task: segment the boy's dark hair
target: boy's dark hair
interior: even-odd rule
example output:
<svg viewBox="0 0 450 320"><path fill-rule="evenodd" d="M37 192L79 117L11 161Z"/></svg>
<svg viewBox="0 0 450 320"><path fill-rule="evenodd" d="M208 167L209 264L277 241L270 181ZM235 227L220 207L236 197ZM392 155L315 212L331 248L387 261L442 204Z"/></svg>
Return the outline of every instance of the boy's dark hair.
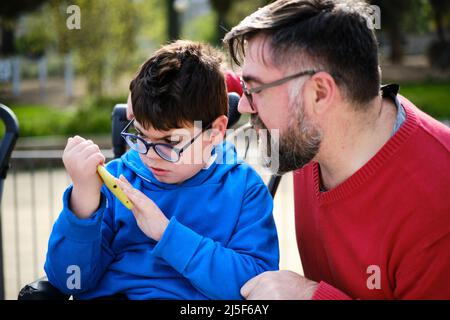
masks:
<svg viewBox="0 0 450 320"><path fill-rule="evenodd" d="M380 88L380 75L378 55L378 46L375 34L370 25L374 18L374 8L361 1L346 0L278 0L260 9L245 19L225 36L224 42L228 45L233 60L238 64L245 54L245 42L255 36L261 34L266 36L270 46L270 52L272 63L277 66L298 66L300 61L310 61L316 67L322 68L333 76L338 86L344 91L347 98L359 105L363 105L378 96Z"/></svg>
<svg viewBox="0 0 450 320"><path fill-rule="evenodd" d="M188 41L180 40L164 46L157 51L142 65L135 78L131 81L130 86L133 113L137 121L145 128L151 127L160 131L167 131L171 129L180 128L186 125L193 125L195 121L202 121L203 127L213 122L217 117L228 114L228 105L225 79L221 68L222 56L209 45Z"/></svg>

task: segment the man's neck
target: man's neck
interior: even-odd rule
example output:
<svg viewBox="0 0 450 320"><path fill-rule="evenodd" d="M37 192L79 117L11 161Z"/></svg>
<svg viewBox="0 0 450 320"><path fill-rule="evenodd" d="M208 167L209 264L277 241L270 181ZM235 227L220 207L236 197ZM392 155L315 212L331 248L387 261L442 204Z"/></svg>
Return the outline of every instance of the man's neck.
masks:
<svg viewBox="0 0 450 320"><path fill-rule="evenodd" d="M378 97L373 103L369 111L363 112L350 112L347 116L343 115L336 117L335 127L328 132L323 141L321 146L321 150L316 159L320 166L322 188L326 190L330 190L342 183L364 166L370 159L374 157L390 138L395 122L397 112L397 108L392 100L388 98L384 99Z"/></svg>

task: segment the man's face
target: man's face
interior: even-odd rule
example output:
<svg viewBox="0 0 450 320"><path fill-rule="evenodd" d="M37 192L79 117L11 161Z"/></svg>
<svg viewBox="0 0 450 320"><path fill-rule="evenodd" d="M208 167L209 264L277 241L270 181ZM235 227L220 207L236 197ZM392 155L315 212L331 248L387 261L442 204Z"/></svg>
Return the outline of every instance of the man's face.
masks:
<svg viewBox="0 0 450 320"><path fill-rule="evenodd" d="M302 92L289 97L289 83L278 86L270 88L259 93L253 93L253 105L256 110L252 109L244 94L240 101L239 106L240 113L251 113L251 122L256 130L268 134L267 145L261 145L262 153L271 159L272 163L263 163L266 167L277 168L277 173L283 173L299 169L312 160L318 153L322 137L320 128L311 121L306 115L304 102L301 100ZM248 45L243 65L243 78L246 82L249 89L280 79L288 75L272 65L270 61L269 43L265 42L263 37L255 37ZM275 139L269 132L279 129L279 139ZM279 150L279 155L270 154L271 150ZM278 165L273 165L273 161L278 161ZM305 77L304 82L309 79ZM277 145L274 148L271 144Z"/></svg>

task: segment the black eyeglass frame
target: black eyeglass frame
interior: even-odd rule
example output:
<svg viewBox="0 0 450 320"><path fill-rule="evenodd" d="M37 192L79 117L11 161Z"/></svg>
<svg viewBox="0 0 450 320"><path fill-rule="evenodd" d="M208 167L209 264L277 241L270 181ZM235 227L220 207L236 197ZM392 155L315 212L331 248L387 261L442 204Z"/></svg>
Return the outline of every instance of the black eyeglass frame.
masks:
<svg viewBox="0 0 450 320"><path fill-rule="evenodd" d="M207 130L208 130L212 127L212 123L202 129L202 131L196 135L187 143L180 148L164 143L154 143L148 142L143 138L134 134L128 133L126 132L130 126L134 123L135 119L133 119L124 128L121 133L122 138L126 141L130 148L141 154L147 154L152 147L156 154L164 160L170 162L175 163L179 161L183 152L201 135ZM160 145L170 149L177 154L177 159L166 158L163 153L160 153L157 148L158 145ZM146 148L146 152L142 152L136 149L134 145L132 145L128 142L127 137L137 139L142 142Z"/></svg>
<svg viewBox="0 0 450 320"><path fill-rule="evenodd" d="M242 79L240 80L244 95L245 95L253 111L256 111L256 108L254 107L252 94L255 93L259 93L264 90L281 85L289 81L299 77L306 76L306 75L311 76L321 71L313 70L306 70L308 71L303 71L283 78L254 88L248 89L246 84L244 80Z"/></svg>

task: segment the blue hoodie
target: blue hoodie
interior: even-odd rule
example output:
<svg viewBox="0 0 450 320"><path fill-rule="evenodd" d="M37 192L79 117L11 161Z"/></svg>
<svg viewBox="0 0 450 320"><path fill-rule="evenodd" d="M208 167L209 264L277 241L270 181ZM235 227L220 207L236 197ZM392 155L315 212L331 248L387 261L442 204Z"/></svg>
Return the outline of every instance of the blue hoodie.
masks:
<svg viewBox="0 0 450 320"><path fill-rule="evenodd" d="M107 164L107 170L117 177L122 174L137 188L154 201L170 221L159 243L148 237L140 230L132 213L127 209L103 186L101 193L101 203L98 210L88 219L79 219L70 211L69 202L72 186L65 191L63 198L63 210L54 225L49 241L45 270L50 282L61 291L81 299L89 299L123 293L130 299L242 299L240 288L248 280L265 271L278 269L279 257L278 239L272 213L273 205L272 198L262 180L250 166L238 159L233 144L225 142L215 148L216 162L181 184L168 184L158 181L142 162L137 152L129 151L120 158Z"/></svg>

